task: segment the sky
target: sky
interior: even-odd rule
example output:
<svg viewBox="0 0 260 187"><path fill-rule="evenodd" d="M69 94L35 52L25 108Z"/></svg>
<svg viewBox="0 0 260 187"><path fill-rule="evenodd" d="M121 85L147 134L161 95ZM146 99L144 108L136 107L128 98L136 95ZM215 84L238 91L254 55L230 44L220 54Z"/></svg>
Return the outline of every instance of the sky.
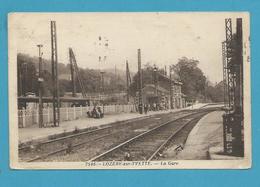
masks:
<svg viewBox="0 0 260 187"><path fill-rule="evenodd" d="M225 18L232 18L233 24L233 31L235 31L235 19L239 17L247 16L246 13L185 13L55 13L25 13L11 14L9 17L9 28L13 31L8 37L16 43L16 49L18 53L25 53L31 56L38 56L37 44L43 44L42 52L45 59L51 59L51 53L50 21L56 21L57 35L58 61L66 64L69 63L69 46L73 49L79 67L87 68L100 69L115 68L125 70L125 63L128 59L130 71L137 72L137 49L141 49L141 60L143 65L149 62L152 66L154 64L162 68L171 64L176 64L181 57L191 58L199 61L199 66L202 70L207 78L213 83L221 81L223 76L222 69L222 48L221 44L225 39Z"/></svg>

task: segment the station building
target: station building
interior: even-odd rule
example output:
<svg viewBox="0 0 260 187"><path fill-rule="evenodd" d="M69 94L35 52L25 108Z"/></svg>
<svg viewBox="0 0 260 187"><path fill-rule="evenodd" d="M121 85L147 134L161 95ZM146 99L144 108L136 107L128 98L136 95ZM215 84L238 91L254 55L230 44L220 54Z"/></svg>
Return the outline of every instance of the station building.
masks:
<svg viewBox="0 0 260 187"><path fill-rule="evenodd" d="M142 90L142 100L143 104L148 104L152 109L154 105L158 105L158 109L164 110L171 109L175 109L182 108L186 107L186 103L185 99L186 97L182 92L182 82L175 80L171 80L168 76L161 74L158 73L158 78L157 83L151 84L145 84ZM138 92L136 95L136 101L138 104Z"/></svg>

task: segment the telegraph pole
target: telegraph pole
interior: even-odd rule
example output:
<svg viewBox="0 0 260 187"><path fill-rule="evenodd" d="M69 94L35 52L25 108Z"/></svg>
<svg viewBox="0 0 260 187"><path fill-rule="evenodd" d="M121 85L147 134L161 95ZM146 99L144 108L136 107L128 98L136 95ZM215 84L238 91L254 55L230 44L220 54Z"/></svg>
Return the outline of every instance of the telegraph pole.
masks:
<svg viewBox="0 0 260 187"><path fill-rule="evenodd" d="M22 95L25 96L26 96L27 90L27 89L26 85L28 80L27 81L27 76L28 72L27 63L25 62L26 63L22 63L22 77L23 75L22 82Z"/></svg>
<svg viewBox="0 0 260 187"><path fill-rule="evenodd" d="M71 74L72 88L72 97L76 97L76 84L75 73L75 69L73 63L73 56L72 52L73 53L71 48L69 48L69 56L70 64Z"/></svg>
<svg viewBox="0 0 260 187"><path fill-rule="evenodd" d="M232 59L232 54L233 50L232 45L233 38L232 27L232 22L231 18L227 18L229 19L225 19L226 38L226 63L228 67L231 63ZM228 100L228 104L229 110L233 110L234 108L234 77L232 72L230 68L228 68L227 71L227 84Z"/></svg>
<svg viewBox="0 0 260 187"><path fill-rule="evenodd" d="M138 89L139 87L139 101L138 105L139 103L138 110L139 108L139 113L142 114L143 112L143 108L142 93L142 77L141 62L141 51L142 50L138 49L138 81L139 79L138 83L139 81L138 87L139 85Z"/></svg>
<svg viewBox="0 0 260 187"><path fill-rule="evenodd" d="M42 54L41 49L43 46L44 45L40 44L36 46L39 48L39 75L38 79L39 85L39 108L38 113L39 111L38 115L39 113L39 128L42 128L43 126L43 109L42 94L42 84L43 80L42 71Z"/></svg>
<svg viewBox="0 0 260 187"><path fill-rule="evenodd" d="M233 130L232 134L234 139L233 140L233 153L240 156L244 156L244 147L243 132L242 134L243 128L243 77L243 39L242 22L242 18L237 18L236 21L236 49L235 53L236 57L236 64L234 65L235 77L234 84L235 82L234 95L234 118L236 122L233 126Z"/></svg>
<svg viewBox="0 0 260 187"><path fill-rule="evenodd" d="M129 101L129 80L130 82L129 77L129 70L128 61L126 61L126 80L127 94L127 104Z"/></svg>
<svg viewBox="0 0 260 187"><path fill-rule="evenodd" d="M105 95L104 82L104 75L105 71L101 70L103 71L100 71L101 77L101 82L102 90L101 88L103 96L103 101L102 99L103 103L102 101L103 114L104 116L105 108L104 103Z"/></svg>
<svg viewBox="0 0 260 187"><path fill-rule="evenodd" d="M223 72L223 94L224 92L223 98L224 102L224 106L227 107L227 98L226 100L227 92L227 71L226 56L226 44L225 42L226 41L222 42L222 56Z"/></svg>
<svg viewBox="0 0 260 187"><path fill-rule="evenodd" d="M154 80L155 90L155 94L157 98L158 95L158 86L157 73L158 69L154 63L154 69L153 67L154 75Z"/></svg>
<svg viewBox="0 0 260 187"><path fill-rule="evenodd" d="M105 93L104 84L104 73L106 72L102 71L100 72L101 76L101 85L102 89L101 87L102 93L103 95Z"/></svg>
<svg viewBox="0 0 260 187"><path fill-rule="evenodd" d="M173 84L172 79L172 70L171 66L169 66L170 80L170 106L172 110L173 108L173 85L172 82Z"/></svg>
<svg viewBox="0 0 260 187"><path fill-rule="evenodd" d="M55 127L59 126L60 118L60 106L59 89L58 70L58 63L57 46L57 42L56 27L56 23L55 21L51 21L51 53L52 71L52 80L54 88L53 89L53 119L54 127Z"/></svg>
<svg viewBox="0 0 260 187"><path fill-rule="evenodd" d="M22 63L19 63L18 66L18 87L19 85L18 89L19 87L18 92L18 96L22 96L23 94L22 86L23 82L22 79L23 81L22 69L23 71L22 67Z"/></svg>

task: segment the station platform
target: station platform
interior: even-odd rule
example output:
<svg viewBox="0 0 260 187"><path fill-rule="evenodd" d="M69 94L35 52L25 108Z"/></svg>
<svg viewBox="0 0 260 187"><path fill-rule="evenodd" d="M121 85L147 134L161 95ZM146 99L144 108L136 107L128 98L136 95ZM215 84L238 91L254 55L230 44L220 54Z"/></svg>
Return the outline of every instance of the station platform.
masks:
<svg viewBox="0 0 260 187"><path fill-rule="evenodd" d="M153 115L173 112L177 112L183 110L187 110L198 109L204 107L209 104L202 104L200 103L195 105L194 104L193 108L187 107L187 108L159 111L150 111L146 114L132 113L127 113L113 114L107 115L106 114L104 118L98 119L90 118L86 117L71 121L65 121L61 122L59 127L55 127L39 128L37 125L33 126L24 128L20 128L18 129L19 139L19 144L21 144L32 141L36 140L45 139L49 137L49 136L61 134L65 132L65 133L72 132L76 129L83 130L83 129L92 128L97 128L103 125L104 125L116 122L131 120L136 119L147 118Z"/></svg>
<svg viewBox="0 0 260 187"><path fill-rule="evenodd" d="M177 159L186 160L203 160L214 159L212 158L211 158L209 150L214 147L223 148L223 123L222 116L224 112L222 111L215 111L206 115L200 120L192 130L187 139L184 147L182 151L181 150L177 156ZM221 156L217 158L221 160Z"/></svg>
<svg viewBox="0 0 260 187"><path fill-rule="evenodd" d="M132 113L124 113L107 115L106 114L104 118L98 119L90 118L86 117L71 121L67 121L61 122L59 127L55 127L39 128L38 126L34 126L25 128L20 128L18 129L19 139L19 144L29 142L35 140L45 139L49 137L50 136L59 134L63 133L72 132L76 129L83 130L81 129L93 128L97 128L103 125L109 124L111 123L129 120L135 119L148 118L148 117L156 114L160 114L174 112L180 111L186 109L184 108L182 109L178 109L163 111L151 111L146 114Z"/></svg>

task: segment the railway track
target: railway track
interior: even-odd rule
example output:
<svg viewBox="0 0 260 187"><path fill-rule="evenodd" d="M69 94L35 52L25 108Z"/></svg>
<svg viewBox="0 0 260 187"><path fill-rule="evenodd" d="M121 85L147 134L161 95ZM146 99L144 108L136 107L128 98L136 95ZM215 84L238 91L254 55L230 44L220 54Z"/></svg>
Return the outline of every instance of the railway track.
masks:
<svg viewBox="0 0 260 187"><path fill-rule="evenodd" d="M186 126L191 123L195 123L203 116L209 112L200 112L196 114L192 114L184 116L179 118L162 124L149 130L130 139L122 143L99 155L92 158L88 161L140 161L142 160L149 161L157 157L159 153L163 150L170 141L174 141L174 136L178 133Z"/></svg>
<svg viewBox="0 0 260 187"><path fill-rule="evenodd" d="M19 150L19 156L22 161L28 162L32 162L45 160L49 157L62 154L70 154L74 150L86 146L90 149L95 146L95 142L100 141L107 141L105 140L121 133L129 133L135 136L143 132L144 127L139 124L143 124L142 121L147 120L150 124L145 126L148 129L158 126L158 122L156 122L156 119L160 119L156 115L149 119L145 118L141 120L132 120L124 122L120 125L113 126L108 126L98 129L85 132L78 133L63 137L38 143L39 144L20 147ZM181 111L174 114L175 118L174 119L184 115L190 114L190 111ZM169 113L168 115L164 115L165 119L169 118ZM127 135L126 138L130 138Z"/></svg>

